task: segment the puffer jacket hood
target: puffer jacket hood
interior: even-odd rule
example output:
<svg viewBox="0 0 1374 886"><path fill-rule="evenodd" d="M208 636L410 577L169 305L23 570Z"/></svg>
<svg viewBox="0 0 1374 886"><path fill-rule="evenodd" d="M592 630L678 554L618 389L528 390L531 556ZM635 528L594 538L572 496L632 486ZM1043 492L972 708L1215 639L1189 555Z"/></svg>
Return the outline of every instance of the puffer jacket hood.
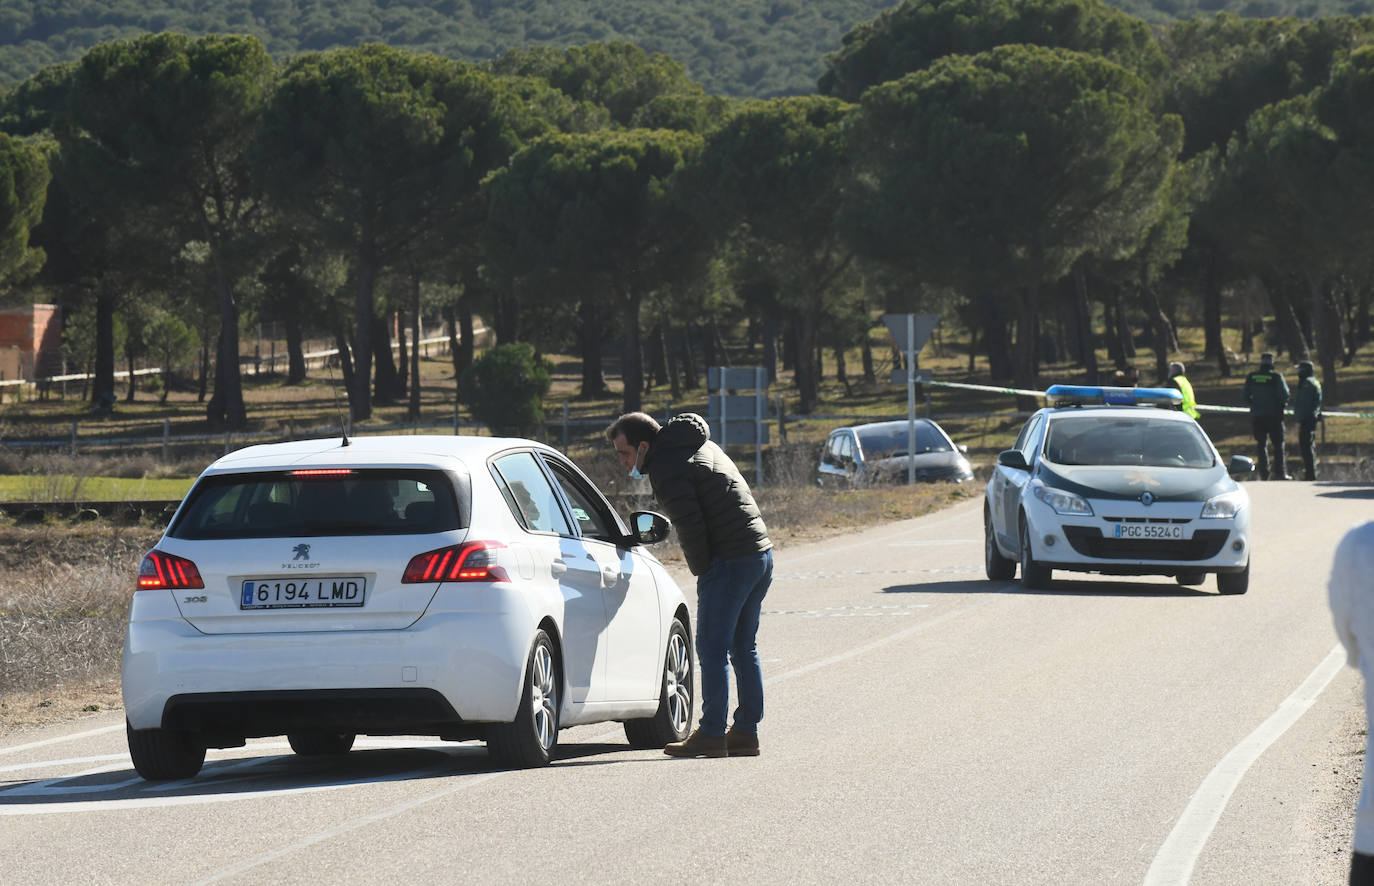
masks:
<svg viewBox="0 0 1374 886"><path fill-rule="evenodd" d="M652 444L647 461L651 460L654 454L661 454L673 449L687 449L694 452L710 439L709 425L703 417L695 413L683 413L674 417L661 427Z"/></svg>

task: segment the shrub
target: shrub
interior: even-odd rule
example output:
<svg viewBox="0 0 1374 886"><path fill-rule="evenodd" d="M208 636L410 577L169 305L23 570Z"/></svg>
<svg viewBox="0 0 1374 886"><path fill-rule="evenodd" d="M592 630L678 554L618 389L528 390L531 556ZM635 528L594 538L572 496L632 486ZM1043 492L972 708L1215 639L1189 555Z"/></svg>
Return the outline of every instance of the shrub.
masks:
<svg viewBox="0 0 1374 886"><path fill-rule="evenodd" d="M491 429L494 434L506 436L531 436L543 422L542 400L549 390L551 382L550 365L537 355L529 344L513 343L490 348L459 377L458 392L460 400L467 404L476 419Z"/></svg>

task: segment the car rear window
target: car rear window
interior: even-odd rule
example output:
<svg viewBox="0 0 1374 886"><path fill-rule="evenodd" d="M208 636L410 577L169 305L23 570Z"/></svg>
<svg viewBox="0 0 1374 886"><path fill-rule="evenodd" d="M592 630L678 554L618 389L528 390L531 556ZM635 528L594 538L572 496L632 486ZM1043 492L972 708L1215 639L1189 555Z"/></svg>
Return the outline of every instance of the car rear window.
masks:
<svg viewBox="0 0 1374 886"><path fill-rule="evenodd" d="M187 502L168 532L171 537L190 540L365 535L423 534L464 528L449 478L441 471L390 469L362 469L343 472L280 471L225 474L205 478L192 489Z"/></svg>
<svg viewBox="0 0 1374 886"><path fill-rule="evenodd" d="M1088 465L1208 468L1215 462L1212 448L1200 428L1194 422L1140 417L1136 415L1114 418L1098 416L1060 417L1052 420L1047 431L1045 458L1061 465Z"/></svg>

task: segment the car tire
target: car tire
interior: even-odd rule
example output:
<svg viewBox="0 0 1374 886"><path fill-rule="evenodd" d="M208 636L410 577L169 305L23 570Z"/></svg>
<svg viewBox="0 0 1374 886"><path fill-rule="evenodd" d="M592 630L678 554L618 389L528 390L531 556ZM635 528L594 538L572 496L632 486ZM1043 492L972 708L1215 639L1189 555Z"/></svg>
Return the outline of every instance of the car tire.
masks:
<svg viewBox="0 0 1374 886"><path fill-rule="evenodd" d="M496 724L490 728L487 737L488 752L495 762L504 767L524 769L548 765L558 736L559 688L560 684L556 654L547 633L540 629L536 633L525 667L524 686L514 721L507 724Z"/></svg>
<svg viewBox="0 0 1374 886"><path fill-rule="evenodd" d="M665 656L658 710L653 716L625 721L624 728L627 739L632 747L640 749L661 749L670 743L684 740L690 734L695 702L693 691L694 663L688 630L680 619L675 619L670 629Z"/></svg>
<svg viewBox="0 0 1374 886"><path fill-rule="evenodd" d="M322 731L308 731L287 734L288 742L294 753L300 756L333 756L347 754L353 746L356 736L352 733L338 733Z"/></svg>
<svg viewBox="0 0 1374 886"><path fill-rule="evenodd" d="M985 507L985 570L988 580L1008 580L1014 578L1017 566L1016 561L1002 555L997 545L990 512Z"/></svg>
<svg viewBox="0 0 1374 886"><path fill-rule="evenodd" d="M126 720L126 735L131 758L136 771L145 780L158 781L193 778L202 768L206 753L206 746L199 741L194 733L156 728L136 731Z"/></svg>
<svg viewBox="0 0 1374 886"><path fill-rule="evenodd" d="M1036 590L1049 587L1052 579L1052 569L1036 562L1031 556L1030 533L1023 514L1020 521L1019 530L1021 583L1025 588Z"/></svg>
<svg viewBox="0 0 1374 886"><path fill-rule="evenodd" d="M1206 572L1188 572L1186 573L1178 573L1176 576L1176 582L1181 586L1194 586L1203 584L1206 579Z"/></svg>
<svg viewBox="0 0 1374 886"><path fill-rule="evenodd" d="M1249 561L1241 572L1217 573L1217 587L1220 594L1225 595L1242 595L1247 592L1250 572L1250 566Z"/></svg>

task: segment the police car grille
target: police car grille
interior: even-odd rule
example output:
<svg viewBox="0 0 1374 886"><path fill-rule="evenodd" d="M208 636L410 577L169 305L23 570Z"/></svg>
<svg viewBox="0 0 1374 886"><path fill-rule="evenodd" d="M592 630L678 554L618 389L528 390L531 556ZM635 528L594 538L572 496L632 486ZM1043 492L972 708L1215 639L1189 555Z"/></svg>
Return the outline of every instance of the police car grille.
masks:
<svg viewBox="0 0 1374 886"><path fill-rule="evenodd" d="M1119 539L1112 537L1104 537L1096 527L1064 527L1065 536L1073 549L1080 555L1100 559L1164 560L1171 561L1194 561L1210 559L1220 552L1230 534L1228 529L1196 530L1191 539L1172 540L1164 539Z"/></svg>

